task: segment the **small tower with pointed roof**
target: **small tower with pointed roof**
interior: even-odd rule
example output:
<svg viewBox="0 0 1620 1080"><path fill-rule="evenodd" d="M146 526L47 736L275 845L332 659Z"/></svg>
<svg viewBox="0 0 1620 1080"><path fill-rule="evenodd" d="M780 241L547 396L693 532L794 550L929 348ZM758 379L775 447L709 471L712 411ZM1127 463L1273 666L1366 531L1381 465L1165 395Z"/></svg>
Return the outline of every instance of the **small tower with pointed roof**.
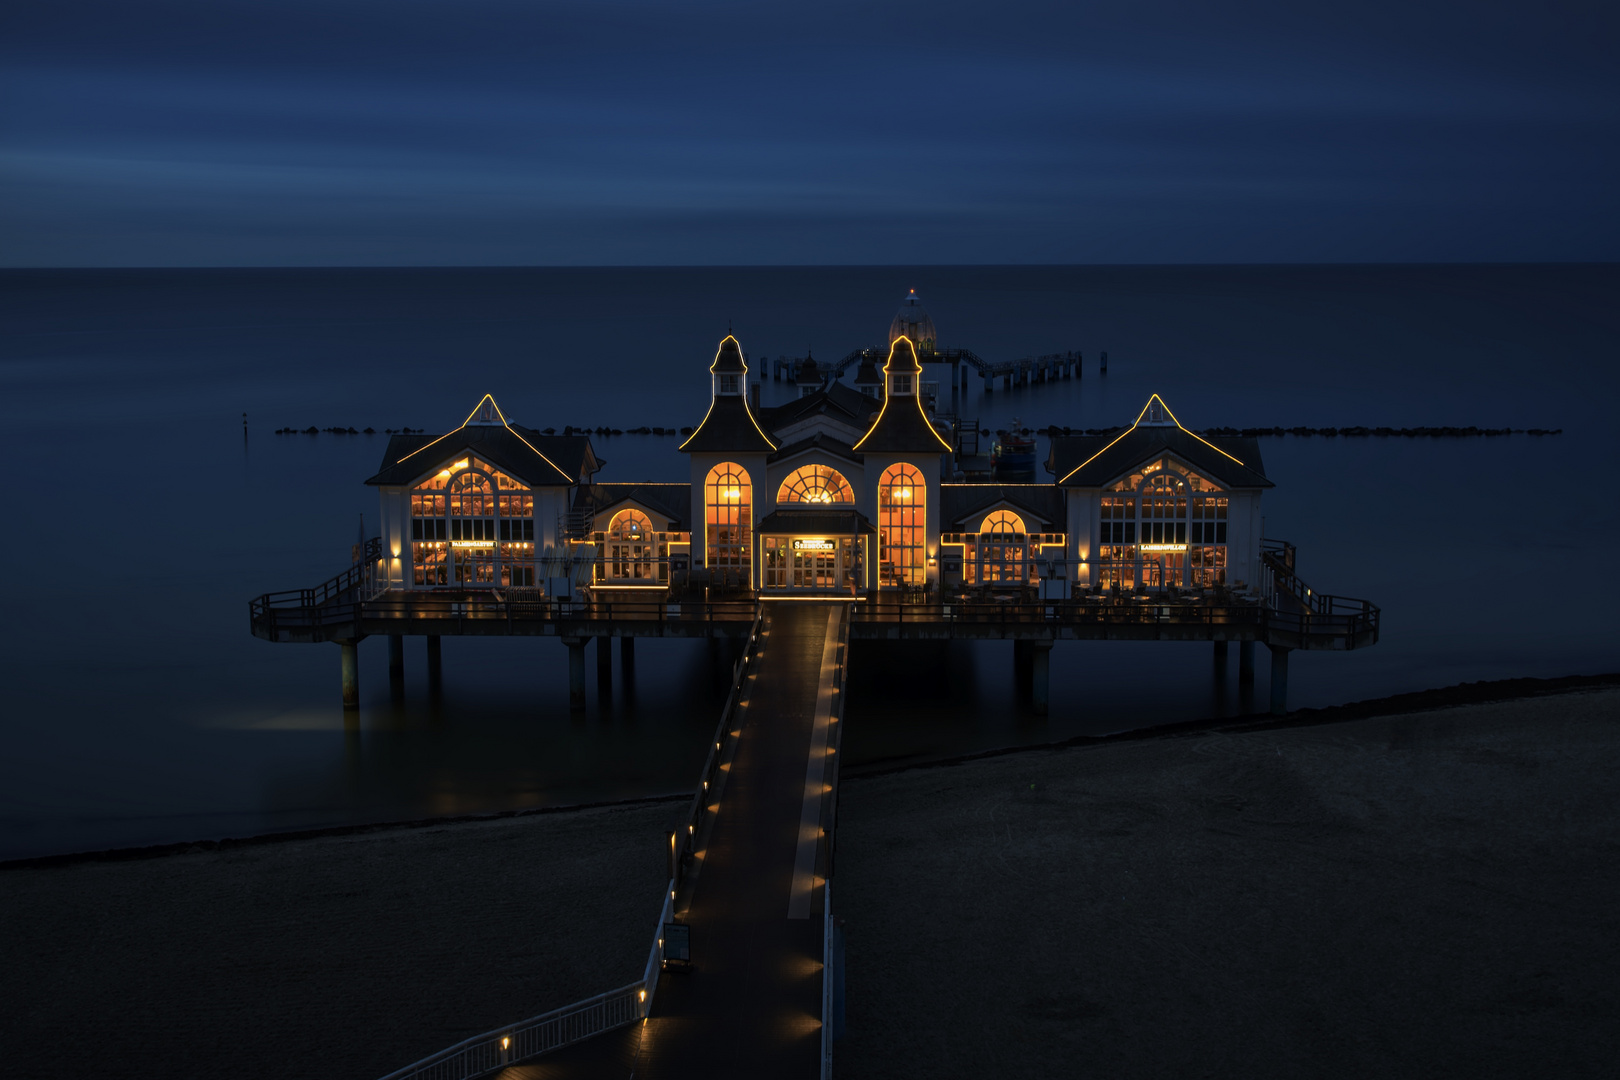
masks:
<svg viewBox="0 0 1620 1080"><path fill-rule="evenodd" d="M873 399L881 399L884 380L869 355L863 355L853 381L856 388L864 395Z"/></svg>
<svg viewBox="0 0 1620 1080"><path fill-rule="evenodd" d="M823 377L818 365L812 355L807 355L799 364L795 380L800 398L806 397L820 390L823 384Z"/></svg>
<svg viewBox="0 0 1620 1080"><path fill-rule="evenodd" d="M767 458L778 447L749 408L747 396L747 365L737 339L729 333L720 343L711 367L711 402L705 417L680 449L689 455L691 483L691 569L705 569L713 580L758 588L759 574L754 528L770 495L765 491Z"/></svg>

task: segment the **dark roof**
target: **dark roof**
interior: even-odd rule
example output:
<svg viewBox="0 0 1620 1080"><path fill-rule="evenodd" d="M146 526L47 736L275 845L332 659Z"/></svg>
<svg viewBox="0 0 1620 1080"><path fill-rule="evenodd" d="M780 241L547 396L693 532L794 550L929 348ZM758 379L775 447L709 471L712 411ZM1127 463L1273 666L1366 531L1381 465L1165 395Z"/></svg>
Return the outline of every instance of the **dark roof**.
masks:
<svg viewBox="0 0 1620 1080"><path fill-rule="evenodd" d="M688 452L714 452L725 453L770 452L776 448L752 417L745 398L740 395L716 395L712 400L710 410L694 433L678 449Z"/></svg>
<svg viewBox="0 0 1620 1080"><path fill-rule="evenodd" d="M882 385L883 379L872 360L863 354L853 381L856 386Z"/></svg>
<svg viewBox="0 0 1620 1080"><path fill-rule="evenodd" d="M727 373L746 374L747 368L739 344L733 335L728 334L720 344L710 369L711 373Z"/></svg>
<svg viewBox="0 0 1620 1080"><path fill-rule="evenodd" d="M755 529L755 535L764 535L772 533L818 533L838 535L874 534L875 529L865 517L856 511L817 510L777 510L763 518Z"/></svg>
<svg viewBox="0 0 1620 1080"><path fill-rule="evenodd" d="M994 484L947 484L941 486L940 528L942 532L976 530L991 507L1003 502L1012 503L1040 526L1029 531L1066 531L1066 509L1062 492L1056 485L1042 484L1002 485Z"/></svg>
<svg viewBox="0 0 1620 1080"><path fill-rule="evenodd" d="M951 449L949 443L933 427L923 414L920 399L915 396L900 396L886 400L876 420L863 438L855 444L855 449L864 452L919 452L948 453Z"/></svg>
<svg viewBox="0 0 1620 1080"><path fill-rule="evenodd" d="M1267 488L1275 486L1265 475L1257 439L1224 437L1204 439L1177 425L1138 425L1121 435L1079 436L1053 436L1046 468L1063 487L1101 488L1128 474L1134 468L1169 453L1223 486L1239 488Z"/></svg>
<svg viewBox="0 0 1620 1080"><path fill-rule="evenodd" d="M796 382L801 385L821 384L822 380L822 374L817 363L812 356L808 356L799 362L796 378Z"/></svg>
<svg viewBox="0 0 1620 1080"><path fill-rule="evenodd" d="M762 426L773 432L816 414L831 414L857 428L864 426L873 410L873 399L837 381L833 381L821 390L777 406L762 409L759 416Z"/></svg>
<svg viewBox="0 0 1620 1080"><path fill-rule="evenodd" d="M379 472L365 482L370 485L400 485L412 483L446 458L470 452L492 463L524 482L536 486L564 486L578 483L588 464L597 465L588 436L547 436L517 424L504 425L466 425L440 437L424 435L391 435Z"/></svg>
<svg viewBox="0 0 1620 1080"><path fill-rule="evenodd" d="M769 457L768 461L775 462L783 460L809 450L820 450L843 458L856 464L864 464L864 456L855 452L847 445L818 431L813 436L798 440L779 449Z"/></svg>
<svg viewBox="0 0 1620 1080"><path fill-rule="evenodd" d="M589 509L596 514L627 501L633 501L670 518L672 531L681 531L691 509L692 486L687 483L596 483L580 487L576 493L574 503L576 509Z"/></svg>

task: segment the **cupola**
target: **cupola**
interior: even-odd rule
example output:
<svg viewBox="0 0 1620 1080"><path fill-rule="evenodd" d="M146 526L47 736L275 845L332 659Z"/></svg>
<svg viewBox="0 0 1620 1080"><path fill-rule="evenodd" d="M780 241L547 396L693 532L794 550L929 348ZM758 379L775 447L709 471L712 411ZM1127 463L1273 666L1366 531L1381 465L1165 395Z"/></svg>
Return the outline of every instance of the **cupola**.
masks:
<svg viewBox="0 0 1620 1080"><path fill-rule="evenodd" d="M923 353L932 353L936 347L936 333L933 321L921 304L915 289L912 289L892 321L889 332L889 342L891 346L901 337L909 338L915 349Z"/></svg>

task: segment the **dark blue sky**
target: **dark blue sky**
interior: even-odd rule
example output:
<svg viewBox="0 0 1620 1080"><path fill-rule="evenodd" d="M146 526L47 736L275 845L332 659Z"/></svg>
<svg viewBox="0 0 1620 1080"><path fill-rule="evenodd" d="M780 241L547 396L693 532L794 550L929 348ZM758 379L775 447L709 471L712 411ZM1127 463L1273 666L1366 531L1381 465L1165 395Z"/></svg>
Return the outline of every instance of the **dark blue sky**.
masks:
<svg viewBox="0 0 1620 1080"><path fill-rule="evenodd" d="M18 0L0 9L0 262L5 265L622 264L1610 260L1620 257L1620 4L1364 1L1336 4L1133 0L1108 4L643 2L632 0Z"/></svg>

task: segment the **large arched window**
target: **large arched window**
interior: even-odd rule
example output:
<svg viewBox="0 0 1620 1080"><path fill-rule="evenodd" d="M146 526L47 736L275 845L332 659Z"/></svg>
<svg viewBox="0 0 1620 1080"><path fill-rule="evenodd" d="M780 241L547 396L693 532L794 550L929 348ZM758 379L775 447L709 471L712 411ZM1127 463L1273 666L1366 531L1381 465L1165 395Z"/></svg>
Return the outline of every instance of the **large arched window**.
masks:
<svg viewBox="0 0 1620 1080"><path fill-rule="evenodd" d="M704 487L705 513L705 565L711 569L730 570L746 574L750 569L751 531L751 485L748 474L739 464L727 462L716 466L708 473Z"/></svg>
<svg viewBox="0 0 1620 1080"><path fill-rule="evenodd" d="M780 487L777 497L777 503L812 503L817 504L852 503L854 499L852 489L844 476L833 468L822 465L807 465L790 474Z"/></svg>
<svg viewBox="0 0 1620 1080"><path fill-rule="evenodd" d="M654 539L651 522L644 514L634 509L624 509L613 516L606 539L608 550L606 554L607 579L613 581L651 581L654 576Z"/></svg>
<svg viewBox="0 0 1620 1080"><path fill-rule="evenodd" d="M926 533L926 488L921 473L910 464L898 463L886 469L880 478L878 491L879 499L880 584L884 586L921 585L926 583L925 545Z"/></svg>
<svg viewBox="0 0 1620 1080"><path fill-rule="evenodd" d="M417 585L479 585L526 586L534 584L534 534L532 490L520 481L480 459L468 456L452 463L418 483L411 491L412 578Z"/></svg>

